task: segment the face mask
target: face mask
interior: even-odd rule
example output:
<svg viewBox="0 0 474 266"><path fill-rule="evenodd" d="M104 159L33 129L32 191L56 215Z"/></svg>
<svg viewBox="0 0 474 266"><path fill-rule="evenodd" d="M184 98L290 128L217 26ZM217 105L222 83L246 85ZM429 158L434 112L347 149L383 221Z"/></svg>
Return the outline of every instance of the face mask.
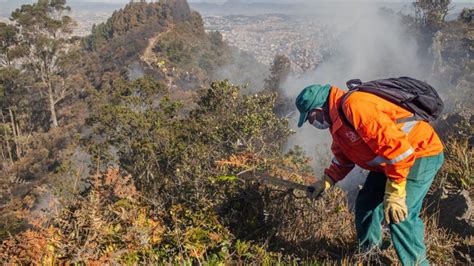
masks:
<svg viewBox="0 0 474 266"><path fill-rule="evenodd" d="M330 127L330 124L328 123L324 120L322 123L316 119L315 119L312 124L315 127L322 130L326 129Z"/></svg>

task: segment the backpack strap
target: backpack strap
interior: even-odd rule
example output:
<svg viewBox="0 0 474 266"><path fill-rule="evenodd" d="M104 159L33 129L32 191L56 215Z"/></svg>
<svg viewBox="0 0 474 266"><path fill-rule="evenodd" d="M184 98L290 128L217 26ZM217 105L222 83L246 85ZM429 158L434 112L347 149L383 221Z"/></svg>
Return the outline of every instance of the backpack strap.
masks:
<svg viewBox="0 0 474 266"><path fill-rule="evenodd" d="M339 103L338 110L339 115L342 121L354 131L355 131L355 128L351 122L349 121L342 108L343 104L349 95L353 93L353 92L357 90L351 90L341 97L341 99Z"/></svg>

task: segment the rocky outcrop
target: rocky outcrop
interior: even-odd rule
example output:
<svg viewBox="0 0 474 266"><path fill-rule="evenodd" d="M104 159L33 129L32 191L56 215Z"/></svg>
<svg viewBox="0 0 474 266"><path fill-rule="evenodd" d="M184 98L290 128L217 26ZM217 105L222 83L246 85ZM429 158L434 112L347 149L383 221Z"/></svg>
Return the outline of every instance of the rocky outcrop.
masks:
<svg viewBox="0 0 474 266"><path fill-rule="evenodd" d="M469 191L465 190L459 191L449 191L443 188L437 190L430 198L430 205L428 210L433 213L437 211L439 215L439 221L438 219L439 226L462 236L474 236L474 206Z"/></svg>

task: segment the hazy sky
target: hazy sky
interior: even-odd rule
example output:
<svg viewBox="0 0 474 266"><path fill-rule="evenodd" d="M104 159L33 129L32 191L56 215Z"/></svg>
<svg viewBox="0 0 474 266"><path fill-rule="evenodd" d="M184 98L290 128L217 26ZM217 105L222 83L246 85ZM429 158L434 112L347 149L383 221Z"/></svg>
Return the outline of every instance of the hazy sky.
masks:
<svg viewBox="0 0 474 266"><path fill-rule="evenodd" d="M288 3L307 2L311 3L320 2L337 2L335 1L342 2L397 2L401 3L414 2L411 0L240 0L241 2L252 3L258 2L279 3ZM131 0L69 0L66 2L89 2L122 3L126 3ZM200 2L219 3L223 3L228 0L188 0L188 2ZM453 0L452 3L465 3L474 4L474 0ZM33 2L33 0L29 1L27 0L23 1L15 0L0 0L0 3L23 2ZM154 0L157 1L159 0Z"/></svg>
<svg viewBox="0 0 474 266"><path fill-rule="evenodd" d="M246 2L250 3L259 2L287 3L304 2L318 2L318 0L312 0L313 1L305 0L307 1L301 0L241 0L241 2ZM411 0L340 0L342 2L414 2ZM70 0L66 2L99 2L120 3L126 3L130 0ZM226 0L188 0L188 2L200 2L221 3L228 1ZM453 2L462 3L473 3L474 5L474 0L453 0ZM5 3L14 1L18 0L0 0L0 3ZM339 0L319 0L321 2L333 2ZM30 2L29 0L24 2Z"/></svg>
<svg viewBox="0 0 474 266"><path fill-rule="evenodd" d="M305 2L312 2L310 3L319 2L316 0L311 1L305 0L252 0L241 0L241 2L247 2L251 3L256 2L267 2L272 3L270 2L279 3L286 3ZM399 2L412 2L414 1L408 0L394 0L345 0L341 0L339 1L346 2ZM207 2L222 3L228 1L226 0L188 0L188 2ZM455 0L452 2L461 2L470 3L468 2L474 3L474 0ZM128 2L125 0L106 0L111 2L115 1L124 2ZM320 2L333 2L336 0L323 0ZM89 0L92 1L96 1L94 0Z"/></svg>

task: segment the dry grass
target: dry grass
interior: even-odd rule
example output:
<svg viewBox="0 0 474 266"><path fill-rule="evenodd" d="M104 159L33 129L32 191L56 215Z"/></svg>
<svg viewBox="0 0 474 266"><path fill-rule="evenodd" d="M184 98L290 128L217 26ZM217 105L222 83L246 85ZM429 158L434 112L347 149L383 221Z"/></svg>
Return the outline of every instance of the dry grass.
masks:
<svg viewBox="0 0 474 266"><path fill-rule="evenodd" d="M459 139L454 139L449 140L446 146L446 161L445 161L441 176L447 181L458 187L466 189L470 189L474 182L474 152L473 147L469 145L468 139L457 140Z"/></svg>
<svg viewBox="0 0 474 266"><path fill-rule="evenodd" d="M441 265L453 265L460 262L455 259L454 252L461 239L453 234L448 233L446 229L439 228L437 222L437 218L435 217L425 219L425 226L425 242L427 249L428 257L431 262Z"/></svg>
<svg viewBox="0 0 474 266"><path fill-rule="evenodd" d="M143 197L136 189L130 176L121 176L118 170L111 169L108 173L91 177L91 190L66 206L64 211L56 214L48 223L37 222L32 229L11 237L0 245L0 262L26 264L36 261L47 263L108 263L112 264L157 263L190 264L194 263L257 264L349 265L360 264L365 265L400 264L392 246L384 250L375 250L369 253L358 254L353 212L349 211L345 193L337 188L325 194L320 200L314 201L307 199L305 193L262 185L257 182L235 180L227 184L224 200L217 205L210 205L201 209L194 209L193 205L178 204L167 206ZM470 262L461 255L469 252L473 242L472 238L463 238L449 233L437 225L437 215L429 216L423 211L423 216L426 223L426 242L429 260L440 265L462 264ZM472 166L472 148L467 149L462 142L451 142L444 171L450 183L471 172ZM283 178L295 178L294 174L288 175L306 164L306 160L299 161L288 158L276 164L266 165L266 169ZM237 165L247 168L263 164L257 159L258 164L248 159L243 161L236 157L226 163L226 167ZM385 243L390 241L387 229L384 236ZM473 185L468 180L457 184Z"/></svg>
<svg viewBox="0 0 474 266"><path fill-rule="evenodd" d="M235 229L235 224L222 225L216 215L192 212L180 206L173 207L168 218L158 211L132 201L126 203L122 200L108 203L104 198L102 203L97 202L99 195L94 193L80 205L76 205L67 211L74 211L69 217L64 213L49 227L41 227L21 233L6 241L0 247L3 262L29 263L40 259L43 263L85 262L112 263L147 262L202 263L216 261L213 252L227 250L223 257L218 257L218 261L228 263L287 264L364 265L399 264L393 246L385 250L362 254L357 253L355 236L354 217L347 208L344 192L336 189L318 201L311 201L287 191L268 190L268 188L254 187L259 192L261 203L256 202L240 205L253 211L240 213L248 216L239 216L240 227ZM436 219L432 217L427 221L426 238L429 260L441 265L449 265L460 263L455 256L455 250L460 247L468 248L468 239L460 239L437 227ZM246 231L247 235L236 236L239 230L245 229L254 229L253 233ZM237 202L233 201L233 207L238 211ZM389 241L389 236L385 234L384 240ZM264 220L255 220L256 216ZM260 226L253 225L260 222ZM93 200L96 207L92 206Z"/></svg>

